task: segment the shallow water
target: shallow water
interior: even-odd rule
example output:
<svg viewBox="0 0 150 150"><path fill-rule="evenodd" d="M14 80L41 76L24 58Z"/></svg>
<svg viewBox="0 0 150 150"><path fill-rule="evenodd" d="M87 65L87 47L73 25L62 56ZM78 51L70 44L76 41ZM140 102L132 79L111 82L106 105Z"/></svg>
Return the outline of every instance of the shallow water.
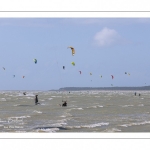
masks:
<svg viewBox="0 0 150 150"><path fill-rule="evenodd" d="M0 132L150 132L150 91L137 91L137 96L134 95L134 91L70 91L70 93L66 91L65 92L45 91L27 91L27 95L23 95L23 91L0 91ZM38 94L40 105L34 105L34 96ZM60 107L59 103L62 104L62 100L67 100L68 106L66 107ZM140 92L141 96L138 96Z"/></svg>

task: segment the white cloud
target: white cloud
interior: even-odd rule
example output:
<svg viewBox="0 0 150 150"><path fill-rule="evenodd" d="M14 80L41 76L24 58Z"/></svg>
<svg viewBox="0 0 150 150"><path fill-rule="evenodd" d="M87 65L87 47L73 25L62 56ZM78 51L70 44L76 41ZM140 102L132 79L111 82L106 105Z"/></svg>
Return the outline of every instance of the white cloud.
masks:
<svg viewBox="0 0 150 150"><path fill-rule="evenodd" d="M113 45L120 41L121 39L120 35L113 29L111 29L104 27L106 28L103 28L100 32L96 33L95 37L94 35L94 40L96 44L96 45L100 46L100 47Z"/></svg>

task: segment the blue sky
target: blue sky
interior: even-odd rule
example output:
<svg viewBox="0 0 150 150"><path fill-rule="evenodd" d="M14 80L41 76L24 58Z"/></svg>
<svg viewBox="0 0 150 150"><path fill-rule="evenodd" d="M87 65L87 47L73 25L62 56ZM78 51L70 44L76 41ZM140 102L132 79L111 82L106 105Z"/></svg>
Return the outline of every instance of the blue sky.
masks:
<svg viewBox="0 0 150 150"><path fill-rule="evenodd" d="M0 86L0 90L45 90L58 89L61 87L109 87L113 84L113 86L141 86L150 85L150 58L150 41L149 43L150 35L150 18L0 18ZM77 53L72 57L71 51L67 46L73 46ZM34 64L33 58L37 58L37 64ZM76 65L72 66L71 61L74 61ZM112 81L111 75L115 75ZM78 73L81 69L82 74ZM63 70L63 66L65 66L65 70ZM89 75L91 71L93 75ZM25 75L25 79L21 77ZM130 75L124 73L126 72L130 74Z"/></svg>

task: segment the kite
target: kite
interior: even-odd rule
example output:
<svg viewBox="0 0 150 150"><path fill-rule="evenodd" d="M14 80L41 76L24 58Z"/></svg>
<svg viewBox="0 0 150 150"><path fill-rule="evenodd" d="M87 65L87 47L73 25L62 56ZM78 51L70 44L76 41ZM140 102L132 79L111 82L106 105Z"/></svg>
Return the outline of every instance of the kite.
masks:
<svg viewBox="0 0 150 150"><path fill-rule="evenodd" d="M63 66L63 69L65 69L65 66Z"/></svg>
<svg viewBox="0 0 150 150"><path fill-rule="evenodd" d="M72 65L75 66L75 62L71 62Z"/></svg>
<svg viewBox="0 0 150 150"><path fill-rule="evenodd" d="M99 76L102 78L102 75Z"/></svg>
<svg viewBox="0 0 150 150"><path fill-rule="evenodd" d="M79 71L80 73L81 75L81 71Z"/></svg>
<svg viewBox="0 0 150 150"><path fill-rule="evenodd" d="M72 56L74 56L75 52L75 49L73 47L69 46L68 48L71 48L72 52Z"/></svg>
<svg viewBox="0 0 150 150"><path fill-rule="evenodd" d="M92 73L89 74L92 75Z"/></svg>
<svg viewBox="0 0 150 150"><path fill-rule="evenodd" d="M22 76L23 79L25 76Z"/></svg>
<svg viewBox="0 0 150 150"><path fill-rule="evenodd" d="M3 69L5 70L4 66Z"/></svg>
<svg viewBox="0 0 150 150"><path fill-rule="evenodd" d="M12 76L15 77L15 75Z"/></svg>
<svg viewBox="0 0 150 150"><path fill-rule="evenodd" d="M37 62L37 59L33 59L36 65Z"/></svg>
<svg viewBox="0 0 150 150"><path fill-rule="evenodd" d="M111 75L112 79L114 79L114 77L115 76Z"/></svg>

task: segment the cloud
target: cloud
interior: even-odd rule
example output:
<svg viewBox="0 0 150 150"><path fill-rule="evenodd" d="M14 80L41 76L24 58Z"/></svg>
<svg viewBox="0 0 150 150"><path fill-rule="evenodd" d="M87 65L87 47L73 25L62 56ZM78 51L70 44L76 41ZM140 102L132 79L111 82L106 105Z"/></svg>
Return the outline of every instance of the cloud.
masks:
<svg viewBox="0 0 150 150"><path fill-rule="evenodd" d="M118 43L119 41L119 44L121 40L121 36L113 29L111 29L104 27L106 28L103 28L100 32L96 33L95 37L94 35L94 40L95 44L101 47L108 46L110 46Z"/></svg>

